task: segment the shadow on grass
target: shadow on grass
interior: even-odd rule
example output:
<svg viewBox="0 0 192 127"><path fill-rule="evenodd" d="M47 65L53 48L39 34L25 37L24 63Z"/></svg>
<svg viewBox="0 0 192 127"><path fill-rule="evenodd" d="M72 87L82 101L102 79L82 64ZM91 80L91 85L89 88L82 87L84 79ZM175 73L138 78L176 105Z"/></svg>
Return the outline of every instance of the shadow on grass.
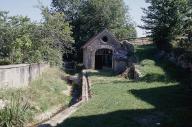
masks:
<svg viewBox="0 0 192 127"><path fill-rule="evenodd" d="M157 109L170 110L175 110L175 109L179 110L179 108L184 109L191 109L191 114L192 112L192 102L190 101L188 101L192 99L192 93L189 91L188 91L179 85L173 85L175 86L170 86L154 88L138 90L132 90L128 91L130 92L135 96L140 99L143 100L148 103L152 105Z"/></svg>
<svg viewBox="0 0 192 127"><path fill-rule="evenodd" d="M154 82L171 82L165 77L167 76L159 74L153 73L149 73L151 74L148 74L141 78L139 81L144 81L149 83Z"/></svg>
<svg viewBox="0 0 192 127"><path fill-rule="evenodd" d="M142 110L134 111L135 110L130 111L124 110L119 110L121 111L117 111L104 114L95 115L79 117L73 117L68 119L63 123L59 125L56 126L59 127L139 127L139 124L135 121L131 119L134 119L133 114L136 118L136 115L140 114L146 111Z"/></svg>
<svg viewBox="0 0 192 127"><path fill-rule="evenodd" d="M177 66L174 64L170 62L165 59L156 59L155 56L158 52L158 49L153 45L147 45L143 46L139 46L138 45L136 54L139 58L139 62L140 62L146 59L154 60L156 65L160 67L165 71L166 75L164 76L159 76L154 74L146 75L142 80L150 82L154 79L156 81L157 78L157 81L167 81L167 78L170 82L170 80L179 82L179 84L184 85L187 87L189 87L190 81L191 76L192 76L189 70L182 69L182 68Z"/></svg>
<svg viewBox="0 0 192 127"><path fill-rule="evenodd" d="M114 70L110 69L104 70L106 69L102 70L90 71L89 71L88 75L91 76L105 77L109 77L116 76L113 71Z"/></svg>
<svg viewBox="0 0 192 127"><path fill-rule="evenodd" d="M116 111L109 113L104 114L87 116L77 117L73 117L68 119L63 123L56 126L57 127L191 127L192 125L192 123L184 119L183 118L182 113L180 116L180 121L179 119L176 121L172 121L172 118L174 118L174 116L166 116L164 113L158 112L152 109L148 109L144 110L122 110ZM188 114L189 119L191 117L192 117L192 115L190 114ZM178 111L177 114L174 115L179 115ZM187 120L192 120L190 119ZM184 122L181 121L186 121Z"/></svg>

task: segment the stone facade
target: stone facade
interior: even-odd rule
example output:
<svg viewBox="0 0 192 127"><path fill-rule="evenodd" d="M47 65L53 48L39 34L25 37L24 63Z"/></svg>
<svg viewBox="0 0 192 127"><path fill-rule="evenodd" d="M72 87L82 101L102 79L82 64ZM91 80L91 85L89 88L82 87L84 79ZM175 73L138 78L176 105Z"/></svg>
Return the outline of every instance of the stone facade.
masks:
<svg viewBox="0 0 192 127"><path fill-rule="evenodd" d="M96 62L99 62L97 61L96 60L96 52L101 49L106 49L110 51L112 51L112 67L111 67L114 71L118 73L123 72L126 68L126 62L128 51L115 37L114 35L107 30L106 29L100 33L96 36L91 39L82 47L83 49L83 62L86 69L96 69Z"/></svg>

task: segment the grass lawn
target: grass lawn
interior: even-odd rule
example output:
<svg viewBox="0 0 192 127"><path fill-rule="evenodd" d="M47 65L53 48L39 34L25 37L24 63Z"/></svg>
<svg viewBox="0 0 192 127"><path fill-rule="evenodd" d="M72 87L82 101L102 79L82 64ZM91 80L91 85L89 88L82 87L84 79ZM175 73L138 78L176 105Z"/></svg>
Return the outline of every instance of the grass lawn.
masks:
<svg viewBox="0 0 192 127"><path fill-rule="evenodd" d="M94 71L90 72L90 76L92 84L91 88L93 95L89 102L82 105L79 110L75 113L58 127L125 127L192 127L192 91L189 90L187 84L190 77L186 72L176 67L171 64L160 61L154 59L154 54L155 48L152 46L138 46L137 49L137 54L139 58L140 64L140 69L143 75L140 81L136 82L130 80L124 79L118 76L114 76L111 71Z"/></svg>
<svg viewBox="0 0 192 127"><path fill-rule="evenodd" d="M21 112L22 115L26 115L23 117L28 121L32 122L34 116L38 114L46 111L51 108L59 105L68 106L71 97L64 95L63 91L67 89L67 85L65 81L61 78L66 75L65 73L61 71L57 68L50 68L44 72L37 80L31 82L31 83L27 88L19 89L13 89L1 90L0 93L0 99L11 100L16 101L21 100L21 103L24 103L25 101L29 103L29 110L27 110L27 113ZM0 121L0 123L2 119L3 121L3 117ZM18 110L16 109L11 109L14 110Z"/></svg>

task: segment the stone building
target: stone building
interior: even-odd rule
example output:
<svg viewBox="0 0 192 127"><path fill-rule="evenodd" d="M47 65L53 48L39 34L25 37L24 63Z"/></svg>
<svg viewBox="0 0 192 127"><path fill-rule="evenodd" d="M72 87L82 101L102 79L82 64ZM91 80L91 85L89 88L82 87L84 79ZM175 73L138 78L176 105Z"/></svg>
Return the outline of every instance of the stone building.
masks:
<svg viewBox="0 0 192 127"><path fill-rule="evenodd" d="M106 29L100 33L92 38L82 47L83 49L83 61L85 68L90 69L98 69L109 68L113 69L116 73L120 73L124 71L126 69L127 63L127 56L129 55L130 51L133 52L134 52L134 48L133 47L130 43L126 43L127 41L120 43L114 35ZM128 50L127 48L128 46Z"/></svg>

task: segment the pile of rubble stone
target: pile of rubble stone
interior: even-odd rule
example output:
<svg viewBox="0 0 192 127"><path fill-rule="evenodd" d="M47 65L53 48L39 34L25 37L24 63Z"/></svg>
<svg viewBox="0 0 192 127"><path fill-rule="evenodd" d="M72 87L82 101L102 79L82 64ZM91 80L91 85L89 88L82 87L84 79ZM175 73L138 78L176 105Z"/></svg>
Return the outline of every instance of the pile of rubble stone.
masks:
<svg viewBox="0 0 192 127"><path fill-rule="evenodd" d="M125 78L127 78L135 80L139 80L139 79L141 76L141 74L137 66L138 60L136 56L135 55L134 48L133 44L132 44L129 42L125 40L126 41L122 41L121 44L123 45L124 49L125 50L127 51L127 55L126 60L127 65L126 69L121 75Z"/></svg>

